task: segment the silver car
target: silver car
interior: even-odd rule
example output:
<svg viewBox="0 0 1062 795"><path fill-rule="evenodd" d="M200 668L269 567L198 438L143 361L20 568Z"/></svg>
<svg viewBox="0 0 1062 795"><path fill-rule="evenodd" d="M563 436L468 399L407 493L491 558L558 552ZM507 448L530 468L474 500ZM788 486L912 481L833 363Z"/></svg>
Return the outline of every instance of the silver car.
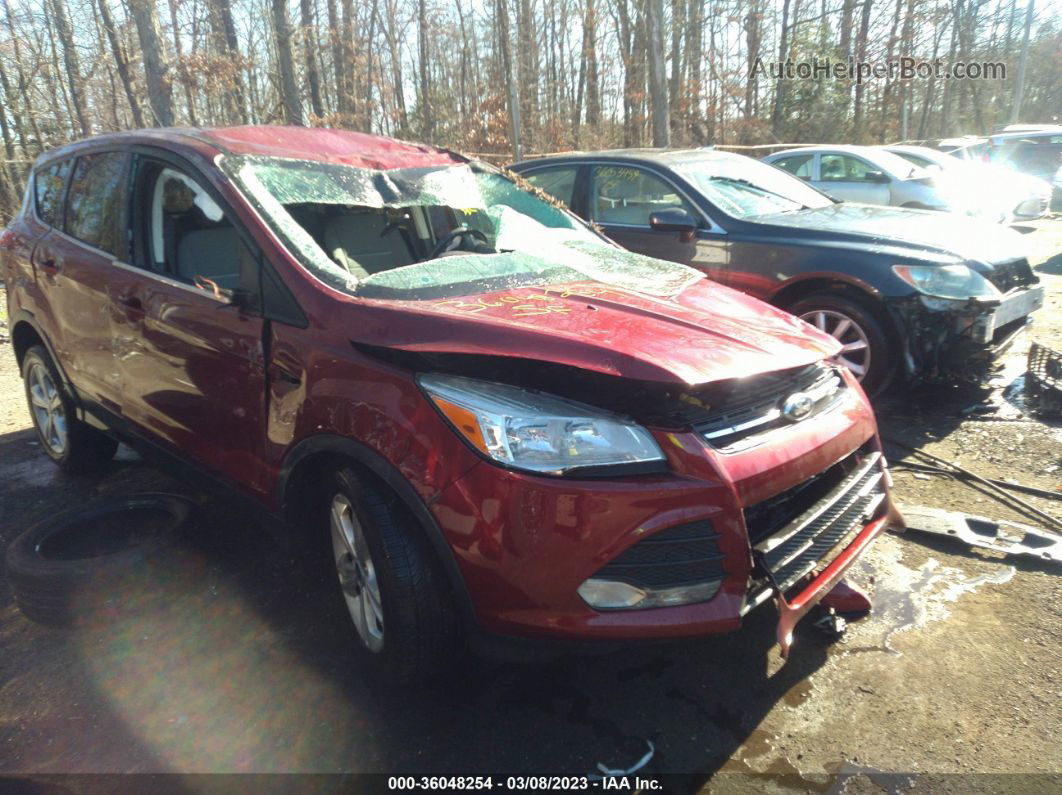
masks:
<svg viewBox="0 0 1062 795"><path fill-rule="evenodd" d="M940 179L956 182L958 189L976 201L980 216L995 222L1011 223L1036 219L1047 213L1051 204L1052 186L1046 181L999 165L959 159L951 154L927 147L896 144L880 147L930 172L939 172Z"/></svg>
<svg viewBox="0 0 1062 795"><path fill-rule="evenodd" d="M931 173L892 153L870 146L810 146L781 151L767 156L763 160L786 170L834 198L843 201L931 210L955 211L976 215L975 208L951 182L937 182Z"/></svg>

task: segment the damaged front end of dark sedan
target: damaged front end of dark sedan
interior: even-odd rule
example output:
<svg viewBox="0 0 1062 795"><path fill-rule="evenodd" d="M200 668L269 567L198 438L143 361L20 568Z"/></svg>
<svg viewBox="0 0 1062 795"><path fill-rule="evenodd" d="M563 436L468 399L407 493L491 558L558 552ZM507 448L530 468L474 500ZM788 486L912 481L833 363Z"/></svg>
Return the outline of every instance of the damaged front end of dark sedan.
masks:
<svg viewBox="0 0 1062 795"><path fill-rule="evenodd" d="M1044 290L1025 257L994 265L971 263L893 265L893 273L914 290L905 295L885 299L884 303L901 340L904 372L910 382L951 381L979 382L990 376L998 359L1032 322L1032 313L1044 305Z"/></svg>

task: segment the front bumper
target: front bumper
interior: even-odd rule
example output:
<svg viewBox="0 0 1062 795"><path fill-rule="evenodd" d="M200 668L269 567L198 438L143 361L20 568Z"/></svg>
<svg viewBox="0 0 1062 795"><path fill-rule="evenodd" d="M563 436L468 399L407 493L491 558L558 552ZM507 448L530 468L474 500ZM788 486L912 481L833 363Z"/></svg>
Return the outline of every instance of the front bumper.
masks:
<svg viewBox="0 0 1062 795"><path fill-rule="evenodd" d="M927 381L951 378L978 379L986 375L992 362L1006 351L1016 336L1032 322L1032 314L1044 305L1044 289L1041 285L1026 288L1010 290L997 305L989 305L973 300L962 301L914 295L887 304L903 340L905 371L910 381Z"/></svg>
<svg viewBox="0 0 1062 795"><path fill-rule="evenodd" d="M483 462L438 496L431 509L453 549L468 590L479 629L494 636L593 643L688 637L738 629L750 605L750 588L756 581L754 556L745 519L746 507L768 500L851 458L858 450L879 450L872 413L860 388L847 374L849 397L828 412L771 432L764 442L746 450L723 455L696 433L655 432L669 460L670 474L595 481L540 477L501 469ZM594 610L578 594L578 586L642 542L700 523L710 523L722 561L721 586L708 602L644 609ZM830 566L829 577L837 580L870 540L895 517L885 489L885 498L843 548L820 558ZM779 602L787 639L795 622L829 590L820 584L803 591L796 602Z"/></svg>

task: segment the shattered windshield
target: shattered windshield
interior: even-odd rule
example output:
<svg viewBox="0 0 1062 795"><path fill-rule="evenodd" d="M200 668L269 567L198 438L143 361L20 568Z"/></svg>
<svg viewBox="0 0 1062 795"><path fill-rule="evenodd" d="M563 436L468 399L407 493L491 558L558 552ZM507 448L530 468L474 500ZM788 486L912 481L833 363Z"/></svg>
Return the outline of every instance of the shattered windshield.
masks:
<svg viewBox="0 0 1062 795"><path fill-rule="evenodd" d="M223 167L305 268L327 284L356 296L398 300L419 300L463 296L509 288L592 281L657 296L675 295L705 275L686 266L637 255L611 245L569 213L489 167L468 164L382 171L302 160L249 156L225 157Z"/></svg>
<svg viewBox="0 0 1062 795"><path fill-rule="evenodd" d="M802 209L824 207L833 203L829 198L783 170L746 157L698 159L674 165L675 170L694 185L715 205L732 217L747 218Z"/></svg>

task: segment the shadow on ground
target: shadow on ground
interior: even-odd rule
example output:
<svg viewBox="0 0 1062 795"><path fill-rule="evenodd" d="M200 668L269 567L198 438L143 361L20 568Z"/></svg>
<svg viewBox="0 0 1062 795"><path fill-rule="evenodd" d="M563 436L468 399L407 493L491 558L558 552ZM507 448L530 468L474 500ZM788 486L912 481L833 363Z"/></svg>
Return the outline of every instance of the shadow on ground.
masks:
<svg viewBox="0 0 1062 795"><path fill-rule="evenodd" d="M744 632L679 644L637 647L608 654L562 658L549 663L512 664L469 657L444 684L414 693L372 690L358 676L353 635L327 560L288 554L228 503L192 491L129 454L96 475L70 479L55 472L27 431L0 436L0 541L5 547L16 533L55 510L56 503L75 504L114 492L171 491L189 494L199 503L197 520L164 570L129 584L133 615L67 631L40 628L22 619L5 584L0 583L0 623L3 745L0 772L137 771L386 771L407 774L587 774L599 764L626 769L642 758L651 740L657 750L644 773L697 773L691 787L717 770L744 744L756 744L760 720L780 701L796 705L811 690L806 681L828 657L825 637L805 628L790 661L781 667L774 644L774 614L770 607L751 616Z"/></svg>

